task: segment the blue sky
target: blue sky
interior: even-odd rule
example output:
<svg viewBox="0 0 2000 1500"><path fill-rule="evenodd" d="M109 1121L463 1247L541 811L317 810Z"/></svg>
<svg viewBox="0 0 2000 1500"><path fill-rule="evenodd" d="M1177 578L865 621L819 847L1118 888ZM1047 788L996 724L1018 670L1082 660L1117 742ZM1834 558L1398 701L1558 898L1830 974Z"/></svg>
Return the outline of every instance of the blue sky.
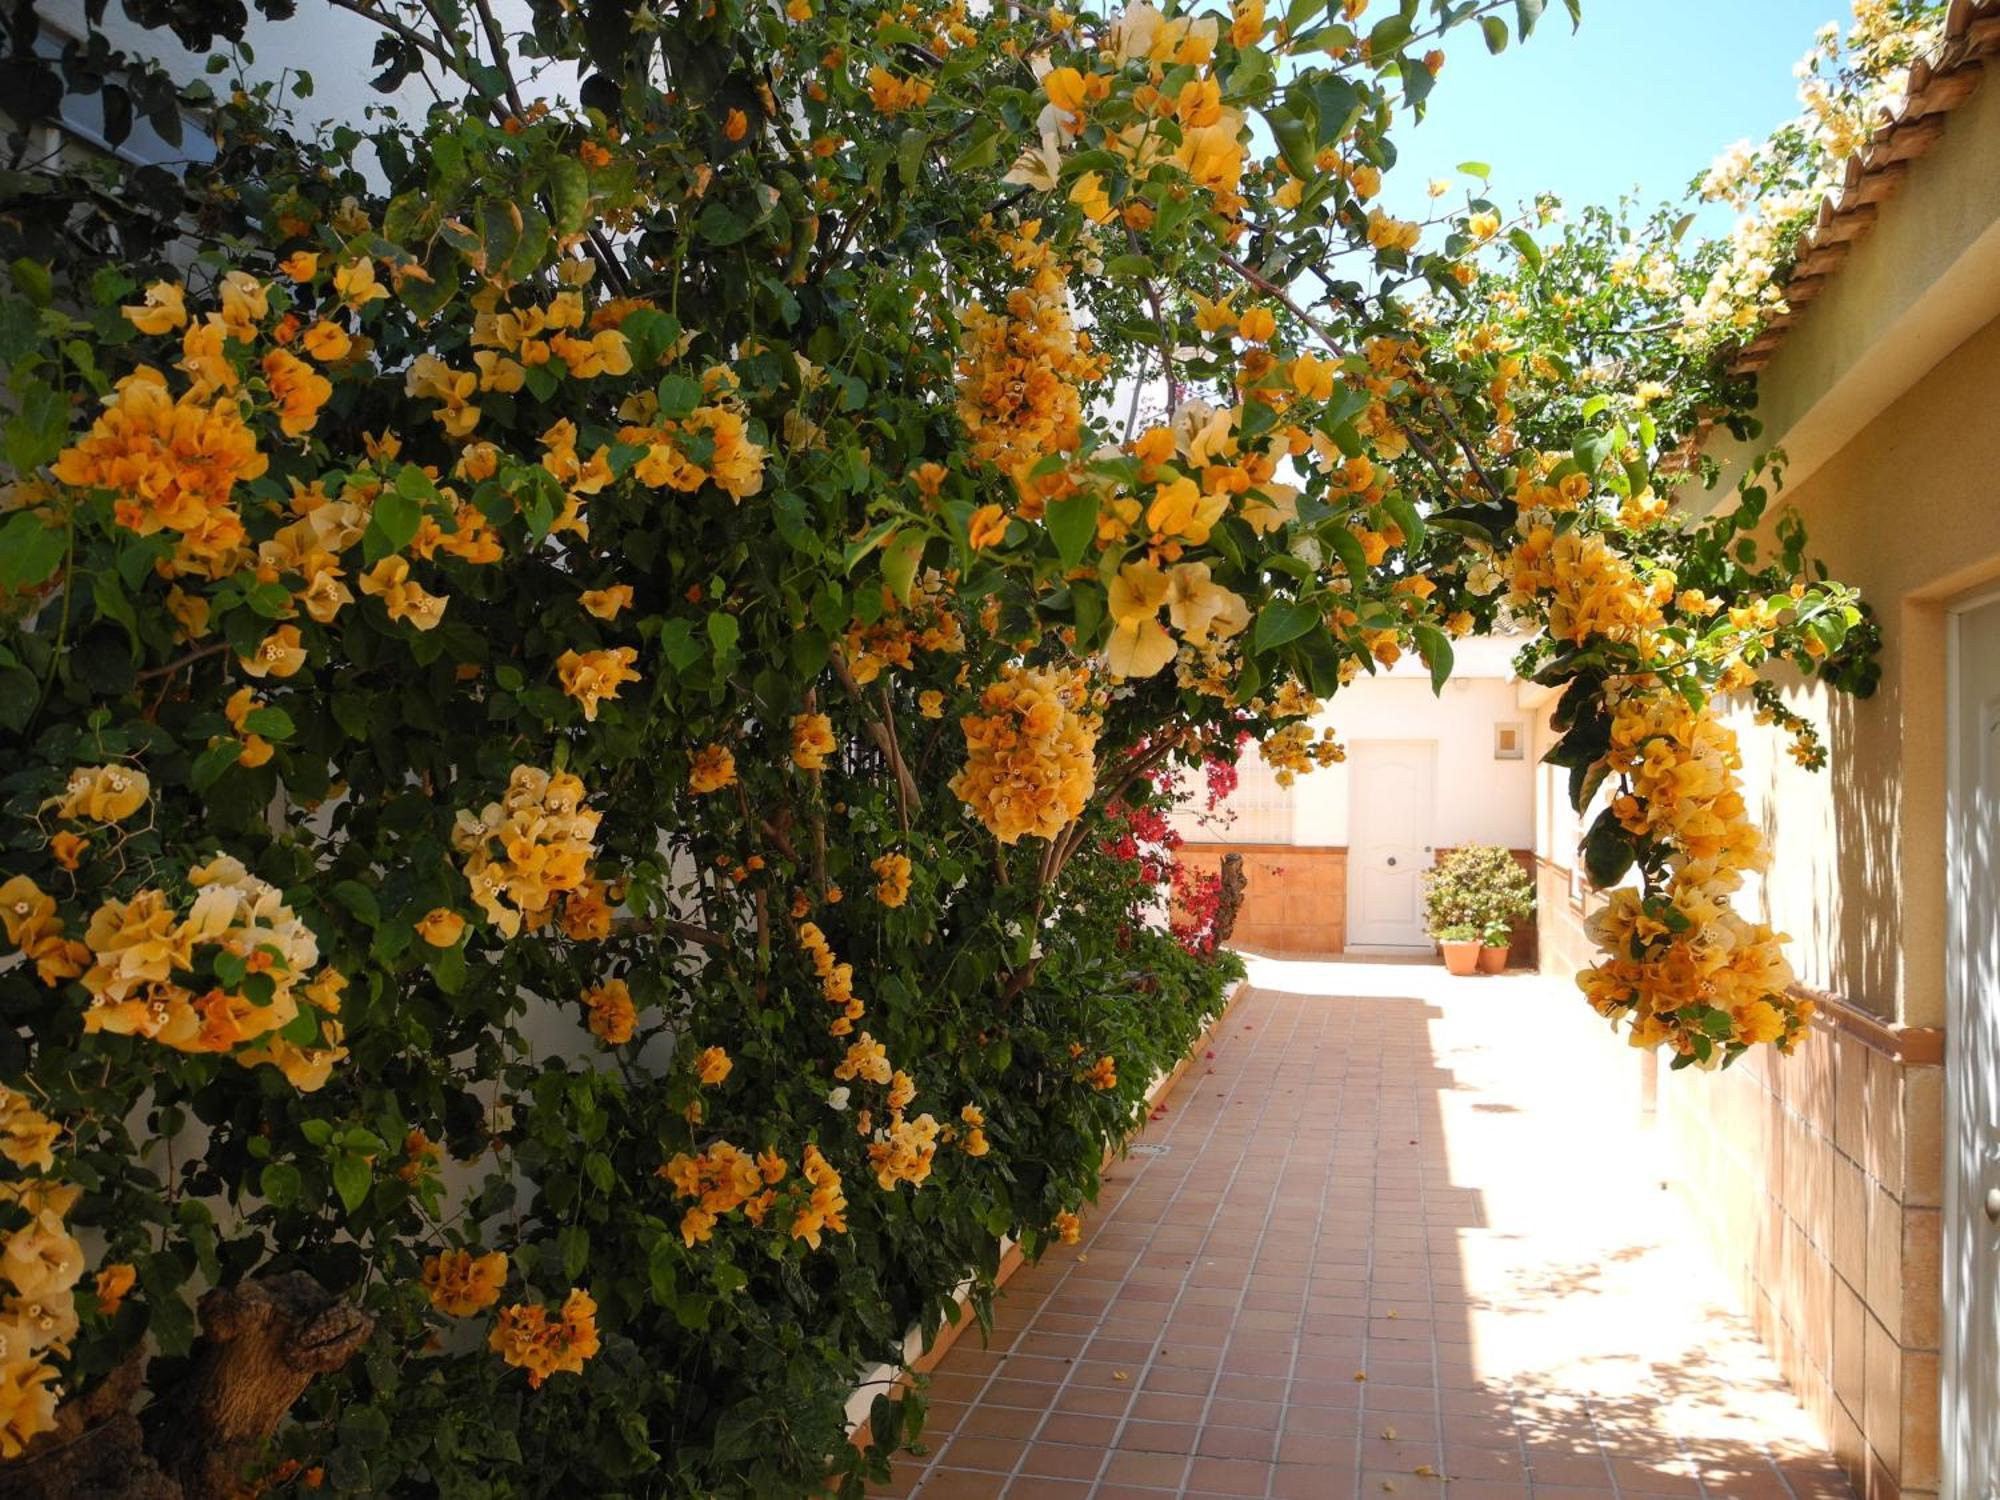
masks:
<svg viewBox="0 0 2000 1500"><path fill-rule="evenodd" d="M1493 199L1508 208L1546 188L1573 204L1609 202L1637 186L1647 202L1675 195L1729 143L1761 136L1798 111L1793 67L1822 23L1849 20L1845 0L1584 0L1582 27L1573 34L1562 6L1553 0L1531 40L1490 56L1473 26L1450 34L1447 62L1421 126L1401 121L1394 137L1403 156L1384 193L1394 210L1420 211L1428 178L1454 178L1459 163L1474 159L1491 165Z"/></svg>

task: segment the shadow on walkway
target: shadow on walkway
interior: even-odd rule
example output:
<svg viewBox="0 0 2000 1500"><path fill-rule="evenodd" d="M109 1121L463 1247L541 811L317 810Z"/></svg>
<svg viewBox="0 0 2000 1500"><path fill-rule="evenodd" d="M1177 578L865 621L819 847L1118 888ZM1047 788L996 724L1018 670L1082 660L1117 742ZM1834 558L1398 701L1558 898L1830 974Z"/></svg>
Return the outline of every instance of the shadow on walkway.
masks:
<svg viewBox="0 0 2000 1500"><path fill-rule="evenodd" d="M1847 1500L1850 1490L1744 1321L1727 1310L1693 1234L1660 1186L1647 1135L1587 1011L1533 976L1452 982L1434 969L1262 963L1211 1052L1185 1075L1127 1159L1114 1166L1081 1243L1018 1273L999 1304L990 1347L968 1334L933 1376L925 1456L906 1456L879 1495L945 1500L1254 1496L1317 1500L1390 1494L1471 1500L1654 1495Z"/></svg>

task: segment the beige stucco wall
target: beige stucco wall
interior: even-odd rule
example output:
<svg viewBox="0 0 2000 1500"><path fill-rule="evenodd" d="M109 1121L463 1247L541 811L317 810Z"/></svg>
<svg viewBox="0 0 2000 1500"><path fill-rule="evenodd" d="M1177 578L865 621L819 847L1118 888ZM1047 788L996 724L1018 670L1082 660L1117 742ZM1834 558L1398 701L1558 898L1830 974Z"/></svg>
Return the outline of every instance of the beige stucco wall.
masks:
<svg viewBox="0 0 2000 1500"><path fill-rule="evenodd" d="M1803 981L1907 1027L1944 1023L1945 883L1945 604L2000 575L2000 321L1977 331L1784 497L1805 517L1814 551L1838 577L1858 585L1878 614L1884 636L1882 687L1870 701L1795 689L1789 702L1821 725L1832 755L1829 773L1807 773L1791 764L1781 738L1737 718L1745 753L1745 778L1753 812L1770 836L1775 858L1763 892L1773 923L1793 936L1792 957Z"/></svg>

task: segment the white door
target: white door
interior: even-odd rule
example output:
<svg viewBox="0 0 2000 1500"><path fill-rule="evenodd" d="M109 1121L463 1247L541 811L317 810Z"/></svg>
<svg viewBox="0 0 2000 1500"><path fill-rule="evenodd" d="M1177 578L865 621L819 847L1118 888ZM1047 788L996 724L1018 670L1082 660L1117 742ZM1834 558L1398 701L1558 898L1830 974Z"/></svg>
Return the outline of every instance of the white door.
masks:
<svg viewBox="0 0 2000 1500"><path fill-rule="evenodd" d="M1949 833L1952 985L1948 1015L1946 1245L1943 1298L1946 1326L1943 1377L1944 1493L1967 1500L2000 1500L2000 599L1990 599L1955 616Z"/></svg>
<svg viewBox="0 0 2000 1500"><path fill-rule="evenodd" d="M1350 794L1348 872L1348 948L1427 948L1431 943L1424 924L1422 875L1432 864L1436 745L1430 741L1363 741L1351 745L1347 764Z"/></svg>

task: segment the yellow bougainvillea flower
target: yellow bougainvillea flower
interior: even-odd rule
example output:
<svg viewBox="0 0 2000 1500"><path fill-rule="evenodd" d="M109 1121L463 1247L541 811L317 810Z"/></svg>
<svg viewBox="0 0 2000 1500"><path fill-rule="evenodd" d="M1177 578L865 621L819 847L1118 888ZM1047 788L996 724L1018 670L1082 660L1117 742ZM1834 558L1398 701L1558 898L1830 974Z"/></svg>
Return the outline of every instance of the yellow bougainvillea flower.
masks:
<svg viewBox="0 0 2000 1500"><path fill-rule="evenodd" d="M1052 1225L1061 1243L1068 1245L1074 1245L1080 1241L1081 1231L1081 1222L1077 1215L1067 1210L1057 1212Z"/></svg>
<svg viewBox="0 0 2000 1500"><path fill-rule="evenodd" d="M820 1249L822 1232L846 1233L844 1213L847 1205L839 1172L826 1159L816 1144L808 1144L802 1153L800 1171L801 1177L810 1188L810 1197L796 1212L789 1231L792 1238L805 1240L812 1249Z"/></svg>
<svg viewBox="0 0 2000 1500"><path fill-rule="evenodd" d="M449 601L445 596L431 594L412 580L408 560L392 555L380 559L370 570L358 578L361 593L381 600L391 620L408 623L419 631L432 631L440 622Z"/></svg>
<svg viewBox="0 0 2000 1500"><path fill-rule="evenodd" d="M940 690L927 689L920 692L918 696L918 705L921 716L927 719L935 720L943 717L944 705L944 696Z"/></svg>
<svg viewBox="0 0 2000 1500"><path fill-rule="evenodd" d="M634 591L631 585L618 584L599 590L585 591L579 598L587 613L598 619L607 621L614 620L619 613L632 605Z"/></svg>
<svg viewBox="0 0 2000 1500"><path fill-rule="evenodd" d="M62 1126L39 1112L27 1096L4 1085L0 1085L0 1155L21 1169L34 1168L46 1173L54 1170L53 1145L62 1135Z"/></svg>
<svg viewBox="0 0 2000 1500"><path fill-rule="evenodd" d="M139 333L158 336L178 330L188 322L184 290L179 283L160 281L150 285L141 304L124 306L119 311Z"/></svg>
<svg viewBox="0 0 2000 1500"><path fill-rule="evenodd" d="M333 363L345 358L353 347L351 336L339 324L327 321L320 321L307 328L300 339L301 346L315 359L323 363Z"/></svg>
<svg viewBox="0 0 2000 1500"><path fill-rule="evenodd" d="M908 1121L897 1119L868 1146L868 1157L879 1186L886 1191L892 1191L903 1181L917 1188L928 1178L934 1160L940 1127L932 1115L924 1113Z"/></svg>
<svg viewBox="0 0 2000 1500"><path fill-rule="evenodd" d="M67 819L83 819L110 824L121 822L136 812L150 797L150 780L144 772L126 765L109 764L93 767L81 767L71 772L62 794L43 805L55 809L57 816Z"/></svg>
<svg viewBox="0 0 2000 1500"><path fill-rule="evenodd" d="M988 504L978 508L968 522L968 542L975 551L997 546L1004 540L1010 521L1007 511L999 504Z"/></svg>
<svg viewBox="0 0 2000 1500"><path fill-rule="evenodd" d="M582 998L586 1013L586 1024L590 1032L608 1044L616 1046L628 1043L636 1031L637 1011L626 980L612 977L586 990Z"/></svg>
<svg viewBox="0 0 2000 1500"><path fill-rule="evenodd" d="M294 282L306 283L315 279L318 273L319 256L315 252L295 251L278 264L281 272Z"/></svg>
<svg viewBox="0 0 2000 1500"><path fill-rule="evenodd" d="M733 1062L726 1050L719 1046L709 1046L701 1051L696 1058L695 1071L701 1083L705 1085L717 1085L726 1080L733 1068Z"/></svg>
<svg viewBox="0 0 2000 1500"><path fill-rule="evenodd" d="M279 626L263 639L250 655L237 657L239 665L246 674L259 679L267 677L288 678L296 674L306 663L307 657L297 626L286 624Z"/></svg>
<svg viewBox="0 0 2000 1500"><path fill-rule="evenodd" d="M102 1266L93 1279L93 1290L100 1313L108 1317L115 1314L136 1283L136 1268L128 1263L116 1262Z"/></svg>
<svg viewBox="0 0 2000 1500"><path fill-rule="evenodd" d="M495 1251L477 1256L465 1249L449 1249L427 1258L422 1268L420 1282L434 1308L452 1317L470 1317L497 1303L508 1274L509 1260L505 1252Z"/></svg>
<svg viewBox="0 0 2000 1500"><path fill-rule="evenodd" d="M1109 607L1115 624L1106 648L1107 667L1118 677L1133 678L1152 676L1173 660L1176 653L1174 641L1158 620L1159 608L1167 601L1170 585L1166 574L1151 562L1126 563L1109 587Z"/></svg>
<svg viewBox="0 0 2000 1500"><path fill-rule="evenodd" d="M831 719L824 713L800 713L791 720L791 760L801 770L816 772L824 769L828 758L837 750L837 742L833 733Z"/></svg>
<svg viewBox="0 0 2000 1500"><path fill-rule="evenodd" d="M1211 300L1196 292L1189 292L1196 309L1195 319L1197 328L1206 333L1216 333L1235 326L1239 320L1239 316L1231 304L1231 298L1227 296Z"/></svg>
<svg viewBox="0 0 2000 1500"><path fill-rule="evenodd" d="M234 692L224 705L225 716L236 731L242 746L237 763L250 770L269 762L275 754L275 747L267 740L246 728L249 715L262 705L253 688L246 686Z"/></svg>
<svg viewBox="0 0 2000 1500"><path fill-rule="evenodd" d="M631 646L577 653L574 649L567 651L558 660L558 675L565 693L579 703L587 721L595 722L600 701L618 699L623 684L640 680L641 676L633 667L638 652Z"/></svg>
<svg viewBox="0 0 2000 1500"><path fill-rule="evenodd" d="M1293 389L1304 399L1323 402L1331 398L1334 391L1337 366L1307 353L1293 361L1287 372L1287 378Z"/></svg>
<svg viewBox="0 0 2000 1500"><path fill-rule="evenodd" d="M1212 581L1210 566L1205 563L1182 563L1172 569L1167 577L1169 619L1185 639L1198 645L1205 644L1213 637L1228 638L1238 634L1249 624L1248 603L1233 591Z"/></svg>
<svg viewBox="0 0 2000 1500"><path fill-rule="evenodd" d="M1114 208L1097 171L1086 171L1075 180L1068 195L1071 202L1076 203L1091 221L1101 224L1109 222L1114 216Z"/></svg>
<svg viewBox="0 0 2000 1500"><path fill-rule="evenodd" d="M835 1078L843 1081L860 1080L885 1085L890 1082L894 1071L886 1055L886 1049L864 1030L857 1039L849 1046L843 1059L834 1069Z"/></svg>
<svg viewBox="0 0 2000 1500"><path fill-rule="evenodd" d="M415 934L429 945L439 948L449 948L457 944L465 929L466 923L462 916L449 908L439 907L431 910L414 925Z"/></svg>
<svg viewBox="0 0 2000 1500"><path fill-rule="evenodd" d="M1081 814L1095 785L1095 745L1100 721L1086 711L1089 681L1083 673L1009 666L980 694L979 711L961 720L967 744L967 761L949 787L997 839L1010 845L1026 835L1052 838Z"/></svg>
<svg viewBox="0 0 2000 1500"><path fill-rule="evenodd" d="M910 890L912 871L912 862L907 855L892 852L879 857L871 862L871 868L877 877L876 898L885 907L898 908L905 904Z"/></svg>
<svg viewBox="0 0 2000 1500"><path fill-rule="evenodd" d="M361 259L338 266L334 272L333 283L335 292L348 307L357 311L374 301L388 299L389 289L378 281L372 261Z"/></svg>
<svg viewBox="0 0 2000 1500"><path fill-rule="evenodd" d="M1099 1091L1107 1091L1117 1086L1117 1076L1115 1059L1108 1054L1100 1057L1085 1074L1083 1078Z"/></svg>
<svg viewBox="0 0 2000 1500"><path fill-rule="evenodd" d="M729 748L720 744L712 744L697 752L693 758L689 779L689 790L698 795L714 792L733 784L736 779L736 768L733 754Z"/></svg>
<svg viewBox="0 0 2000 1500"><path fill-rule="evenodd" d="M49 840L50 853L61 867L72 872L79 868L82 856L89 845L89 839L66 829L55 834Z"/></svg>
<svg viewBox="0 0 2000 1500"><path fill-rule="evenodd" d="M1155 536L1164 540L1182 540L1198 546L1207 541L1215 524L1227 513L1229 502L1227 494L1207 494L1191 479L1179 476L1158 489L1145 514L1145 526Z"/></svg>
<svg viewBox="0 0 2000 1500"><path fill-rule="evenodd" d="M585 1362L599 1352L600 1340L595 1321L597 1307L593 1299L581 1289L571 1290L557 1318L551 1319L546 1308L539 1305L511 1305L500 1310L489 1336L489 1347L511 1366L527 1371L530 1388L539 1388L553 1373L580 1373Z"/></svg>

